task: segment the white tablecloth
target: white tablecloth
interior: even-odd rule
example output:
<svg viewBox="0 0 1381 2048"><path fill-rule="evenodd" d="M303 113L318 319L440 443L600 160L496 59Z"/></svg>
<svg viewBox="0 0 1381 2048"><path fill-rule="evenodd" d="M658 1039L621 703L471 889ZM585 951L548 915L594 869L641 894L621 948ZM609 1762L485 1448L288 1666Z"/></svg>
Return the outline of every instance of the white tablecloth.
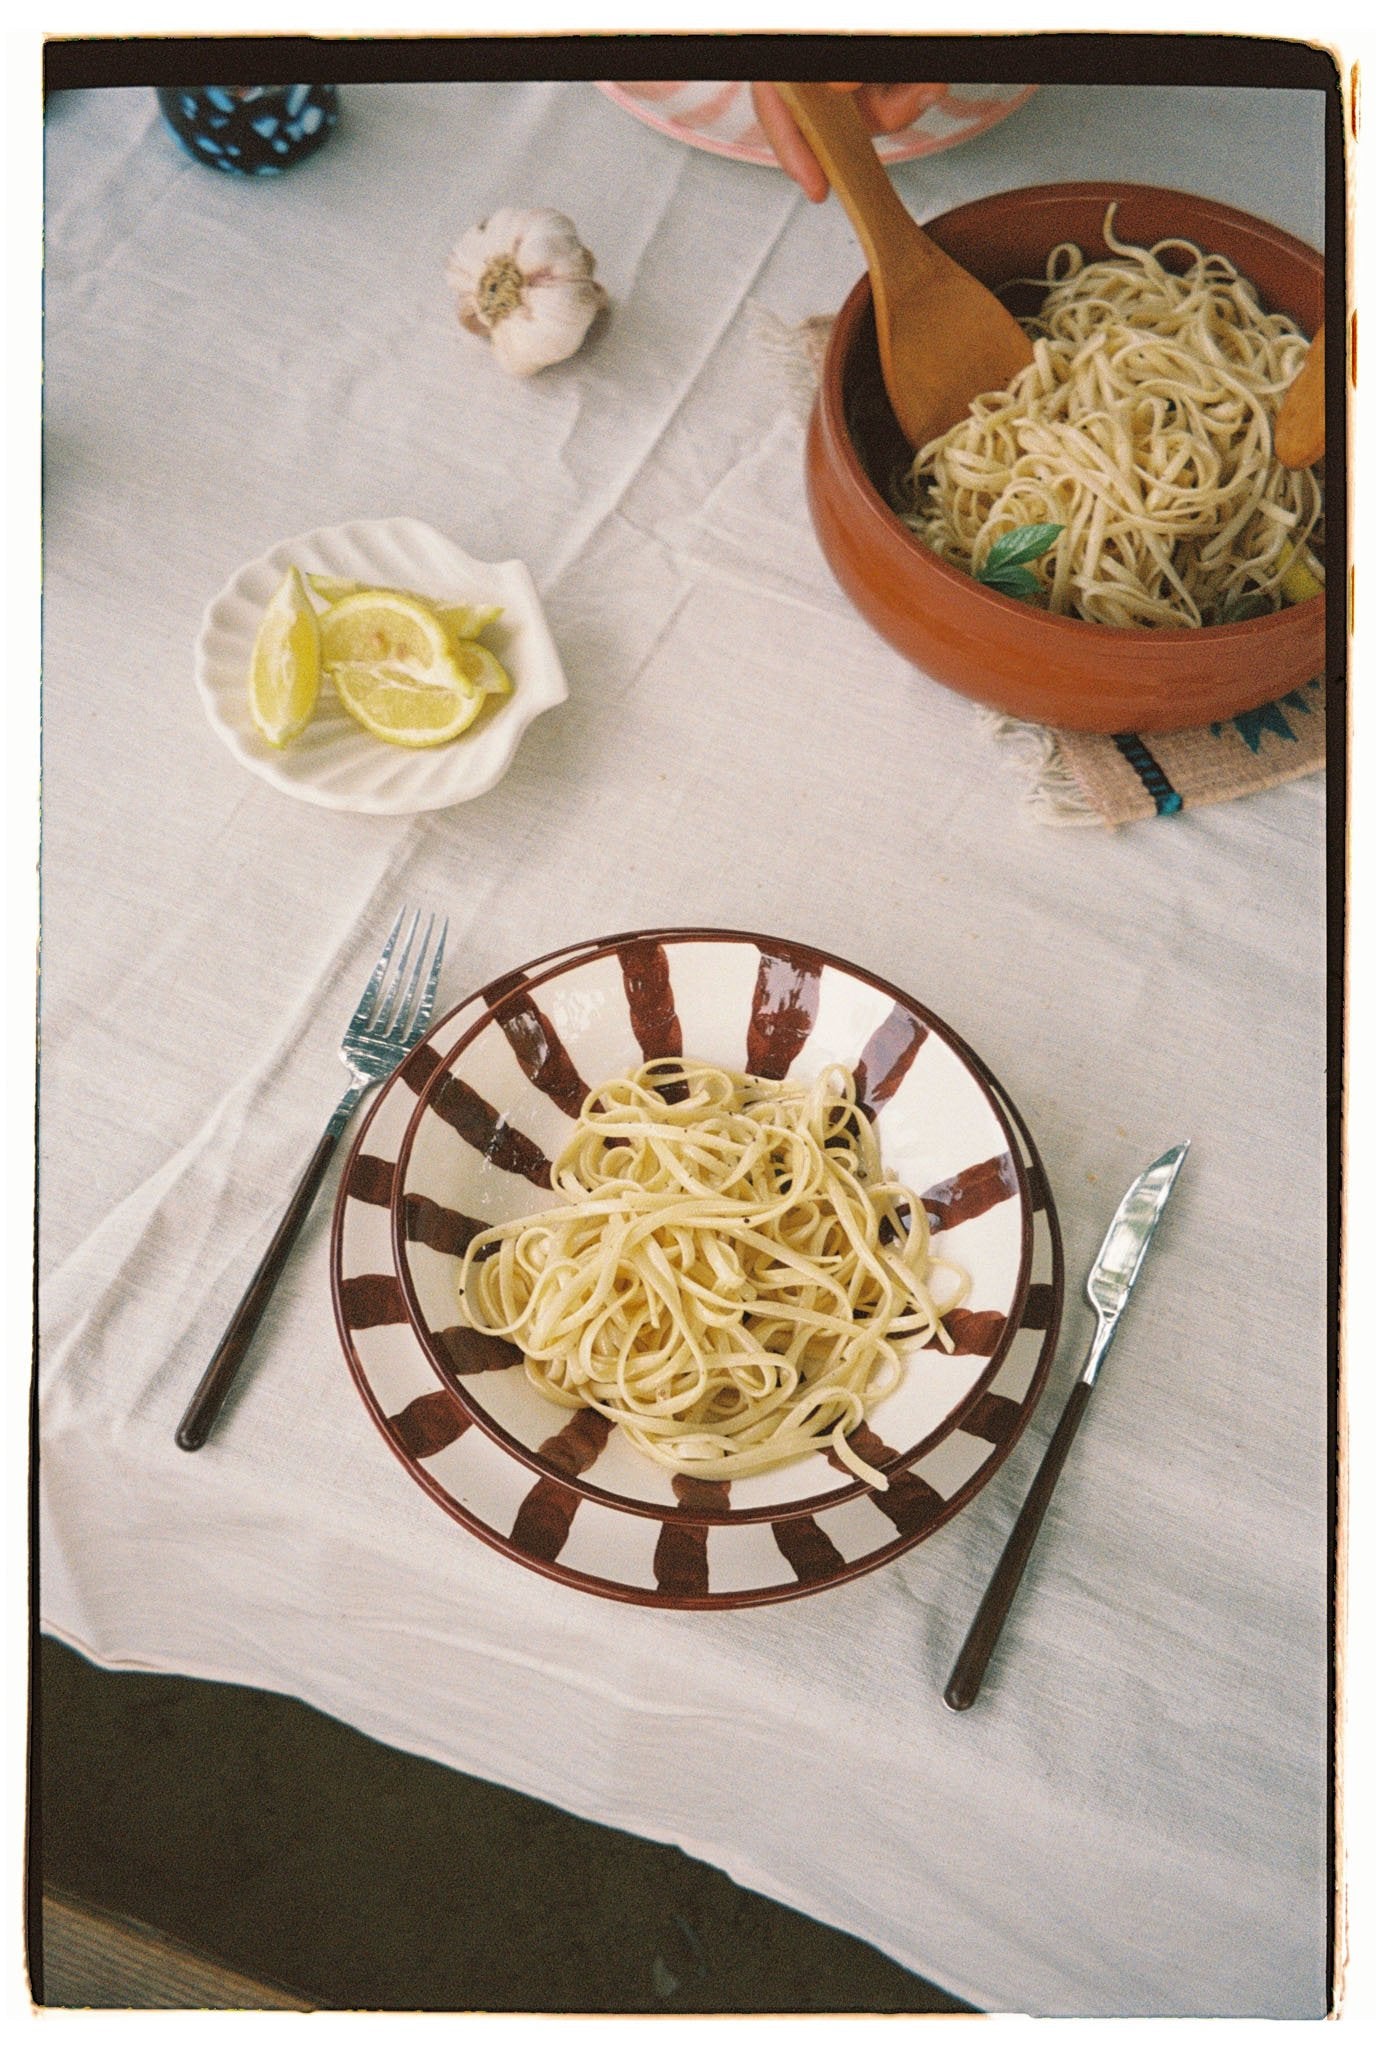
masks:
<svg viewBox="0 0 1381 2048"><path fill-rule="evenodd" d="M340 129L312 164L271 182L222 179L179 152L145 89L62 94L48 115L41 1221L41 1625L101 1662L281 1689L394 1744L710 1859L750 1886L857 1934L989 2011L1314 2016L1325 2007L1326 1694L1323 790L1319 780L1116 833L1042 826L972 706L911 671L851 611L819 556L803 501L800 424L759 341L760 312L791 322L838 305L861 265L841 209L810 207L780 174L689 150L643 127L585 84L349 86ZM1045 1403L1009 1463L961 1515L893 1566L819 1596L744 1612L672 1615L587 1598L509 1563L441 1516L380 1443L340 1359L328 1290L329 1182L219 1433L194 1459L174 1448L173 1428L335 1098L337 1037L389 917L404 897L450 914L446 999L566 940L655 923L745 927L816 942L913 991L982 1052L1022 1104L1051 1175L1076 1284L1128 1179L1175 1139L1194 1147L977 1707L952 1716L939 1693L1090 1333L1075 1284ZM531 728L506 779L475 803L406 820L323 812L245 774L202 717L190 665L201 608L236 567L290 534L360 516L421 517L475 556L530 564L569 672L570 702ZM1322 243L1321 104L1300 94L1050 87L982 139L894 174L918 215L1024 182L1106 175L1193 186ZM533 202L572 214L614 299L605 331L564 368L518 384L455 324L442 272L451 240L497 206Z"/></svg>

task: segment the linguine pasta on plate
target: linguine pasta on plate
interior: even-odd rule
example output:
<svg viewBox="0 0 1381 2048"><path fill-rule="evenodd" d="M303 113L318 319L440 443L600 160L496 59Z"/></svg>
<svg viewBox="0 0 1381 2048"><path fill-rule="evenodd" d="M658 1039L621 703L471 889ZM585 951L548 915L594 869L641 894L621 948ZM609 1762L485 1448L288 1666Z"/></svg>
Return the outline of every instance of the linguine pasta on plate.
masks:
<svg viewBox="0 0 1381 2048"><path fill-rule="evenodd" d="M932 1254L927 1217L918 1195L885 1174L871 1120L859 1107L850 1070L829 1066L809 1084L763 1079L680 1058L655 1060L592 1091L551 1173L559 1206L479 1233L468 1246L459 1279L463 1311L473 1328L520 1345L531 1382L556 1404L600 1410L646 1455L685 1474L721 1479L764 1470L825 1449L875 1487L887 1482L852 1449L847 1438L903 1374L902 1340L949 1344L942 1318L966 1297L967 1277Z"/></svg>

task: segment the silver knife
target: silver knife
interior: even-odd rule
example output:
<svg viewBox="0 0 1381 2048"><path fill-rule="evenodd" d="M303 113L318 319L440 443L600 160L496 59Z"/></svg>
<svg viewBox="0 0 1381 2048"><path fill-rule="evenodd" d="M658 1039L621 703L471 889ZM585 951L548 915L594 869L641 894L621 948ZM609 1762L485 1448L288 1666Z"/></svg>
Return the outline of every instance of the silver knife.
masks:
<svg viewBox="0 0 1381 2048"><path fill-rule="evenodd" d="M1097 1317L1097 1325L1082 1374L1073 1387L955 1663L943 1695L947 1705L956 1711L966 1709L975 1699L1069 1449L1188 1148L1188 1141L1172 1148L1145 1170L1127 1191L1113 1219L1086 1282L1086 1296Z"/></svg>

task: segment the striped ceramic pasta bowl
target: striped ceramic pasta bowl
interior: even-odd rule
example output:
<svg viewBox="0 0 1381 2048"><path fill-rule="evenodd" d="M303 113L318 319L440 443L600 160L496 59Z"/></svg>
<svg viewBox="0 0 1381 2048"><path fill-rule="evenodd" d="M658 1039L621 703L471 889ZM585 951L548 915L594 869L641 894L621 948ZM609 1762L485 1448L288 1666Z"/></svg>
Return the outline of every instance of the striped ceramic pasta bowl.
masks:
<svg viewBox="0 0 1381 2048"><path fill-rule="evenodd" d="M781 1523L912 1486L929 1459L946 1468L945 1499L993 1468L991 1422L1042 1380L1059 1314L1054 1217L1043 1175L1005 1093L955 1031L914 998L858 966L797 942L739 932L684 930L632 935L590 947L497 987L492 1001L433 1031L434 1051L411 1083L420 1091L397 1150L391 1189L392 1250L399 1288L414 1340L439 1384L472 1422L540 1487L664 1524ZM473 1310L475 1266L513 1226L569 1208L569 1188L553 1184L553 1167L613 1083L647 1066L674 1077L691 1061L747 1078L751 1087L795 1089L832 1075L869 1131L885 1177L911 1192L925 1219L929 1258L948 1291L943 1333L915 1331L896 1340L901 1371L840 1440L826 1436L780 1465L685 1468L650 1452L601 1405L562 1404L542 1382L518 1332L493 1326ZM601 1314L610 1316L633 1280L615 1272ZM973 1474L947 1469L972 1448Z"/></svg>

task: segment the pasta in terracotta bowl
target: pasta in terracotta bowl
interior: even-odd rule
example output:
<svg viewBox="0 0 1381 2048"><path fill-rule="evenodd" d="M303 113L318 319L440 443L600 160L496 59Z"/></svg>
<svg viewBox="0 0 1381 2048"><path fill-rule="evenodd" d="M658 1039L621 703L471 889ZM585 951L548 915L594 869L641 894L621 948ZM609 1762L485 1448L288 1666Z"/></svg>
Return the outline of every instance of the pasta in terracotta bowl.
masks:
<svg viewBox="0 0 1381 2048"><path fill-rule="evenodd" d="M1309 683L1325 666L1322 473L1284 470L1272 453L1274 414L1323 317L1324 271L1321 255L1276 227L1214 201L1140 185L1083 183L995 194L925 224L932 239L1002 296L1032 334L1036 362L1006 392L982 395L949 433L918 452L904 442L882 388L867 277L855 287L832 328L806 444L807 495L820 544L842 588L878 632L933 679L1020 719L1086 732L1165 732L1228 718Z"/></svg>
<svg viewBox="0 0 1381 2048"><path fill-rule="evenodd" d="M409 1321L438 1379L493 1441L556 1488L665 1524L780 1523L869 1497L886 1514L919 1488L938 1508L967 1489L1040 1377L1059 1318L1058 1233L1047 1184L1019 1118L989 1071L943 1021L887 982L813 947L748 933L667 931L602 943L513 986L461 1033L427 1079L399 1151L392 1191L393 1256Z"/></svg>

